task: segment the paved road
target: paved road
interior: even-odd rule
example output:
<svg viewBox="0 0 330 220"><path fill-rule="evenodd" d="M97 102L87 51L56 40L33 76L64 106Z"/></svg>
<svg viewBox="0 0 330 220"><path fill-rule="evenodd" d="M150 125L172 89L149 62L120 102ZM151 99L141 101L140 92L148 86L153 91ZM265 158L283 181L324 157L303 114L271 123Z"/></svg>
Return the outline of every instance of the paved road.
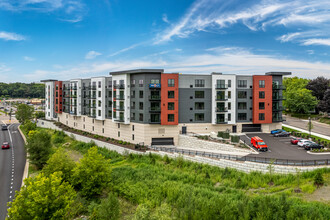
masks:
<svg viewBox="0 0 330 220"><path fill-rule="evenodd" d="M283 122L284 126L285 124L293 126L306 130L308 130L307 127L308 120L301 119L288 116L284 116L286 117L286 121ZM312 121L313 127L312 132L313 132L325 135L330 136L330 125L329 125L322 123Z"/></svg>
<svg viewBox="0 0 330 220"><path fill-rule="evenodd" d="M274 136L268 133L250 133L246 135L250 138L254 136L258 136L263 139L266 144L268 145L269 149L269 151L265 152L259 152L261 153L257 155L253 154L248 155L254 157L260 157L278 159L301 160L311 160L326 159L330 159L330 155L316 155L308 154L307 151L302 148L297 146L298 145L292 145L290 141L290 137L272 137ZM245 137L241 138L246 142L250 143L250 140Z"/></svg>
<svg viewBox="0 0 330 220"><path fill-rule="evenodd" d="M15 195L15 190L20 190L25 163L25 155L24 142L18 130L18 124L13 124L9 126L9 130L1 131L0 129L0 145L4 142L9 142L12 148L4 150L0 149L0 220L4 220L6 216L7 212L7 202L12 201Z"/></svg>

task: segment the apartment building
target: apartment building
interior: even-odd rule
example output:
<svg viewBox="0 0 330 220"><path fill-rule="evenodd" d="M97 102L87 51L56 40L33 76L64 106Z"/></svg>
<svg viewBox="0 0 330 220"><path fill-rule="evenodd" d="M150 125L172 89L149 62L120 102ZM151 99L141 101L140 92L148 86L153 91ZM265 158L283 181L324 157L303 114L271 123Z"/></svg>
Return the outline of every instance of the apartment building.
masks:
<svg viewBox="0 0 330 220"><path fill-rule="evenodd" d="M110 76L95 77L88 79L75 79L67 81L43 80L46 85L46 119L58 121L71 127L104 136L134 143L142 143L147 145L156 144L177 144L179 134L191 132L202 134L228 130L232 132L252 132L259 131L268 132L273 129L281 128L282 118L282 112L283 88L282 79L284 75L290 75L290 72L270 72L263 75L244 75L224 74L215 72L208 75L194 74L164 73L164 69L138 69L125 71L110 72Z"/></svg>

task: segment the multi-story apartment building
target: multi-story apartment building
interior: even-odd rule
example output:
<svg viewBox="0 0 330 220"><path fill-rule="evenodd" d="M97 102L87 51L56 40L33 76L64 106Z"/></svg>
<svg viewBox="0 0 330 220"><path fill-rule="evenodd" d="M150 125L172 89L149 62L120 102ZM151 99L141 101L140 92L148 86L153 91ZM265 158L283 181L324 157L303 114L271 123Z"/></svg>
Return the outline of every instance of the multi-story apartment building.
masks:
<svg viewBox="0 0 330 220"><path fill-rule="evenodd" d="M273 129L281 128L283 105L282 107L283 93L282 76L292 74L288 72L270 72L263 75L228 75L220 73L213 73L209 75L166 73L161 69L139 69L127 71L111 72L109 77L95 77L88 79L75 79L67 81L43 80L46 85L46 119L55 120L74 128L101 135L134 143L143 143L147 145L156 144L177 144L179 134L190 132L203 134L228 130L235 133L239 132L259 131L268 132Z"/></svg>

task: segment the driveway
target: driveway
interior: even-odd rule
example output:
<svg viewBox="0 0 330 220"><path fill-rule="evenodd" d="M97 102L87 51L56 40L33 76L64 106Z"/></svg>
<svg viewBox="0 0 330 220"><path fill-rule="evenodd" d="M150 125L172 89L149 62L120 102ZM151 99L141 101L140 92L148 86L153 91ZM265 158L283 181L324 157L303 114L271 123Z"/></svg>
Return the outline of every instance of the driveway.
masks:
<svg viewBox="0 0 330 220"><path fill-rule="evenodd" d="M254 157L260 157L278 159L301 160L311 160L326 159L330 159L330 155L312 155L307 153L307 151L302 148L297 146L298 145L292 145L290 141L290 137L276 137L276 138L272 135L268 133L249 133L244 136L240 139L245 140L245 142L250 144L250 140L247 138L250 138L254 136L258 136L264 140L264 141L268 146L269 150L266 152L261 152L257 155L253 154L248 155Z"/></svg>

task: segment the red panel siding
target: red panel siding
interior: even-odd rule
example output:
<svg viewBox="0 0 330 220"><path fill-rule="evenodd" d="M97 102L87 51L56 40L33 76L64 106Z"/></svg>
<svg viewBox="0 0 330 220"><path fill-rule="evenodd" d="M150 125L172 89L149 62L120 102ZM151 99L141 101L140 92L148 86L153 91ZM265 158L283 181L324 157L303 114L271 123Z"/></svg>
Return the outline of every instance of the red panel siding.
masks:
<svg viewBox="0 0 330 220"><path fill-rule="evenodd" d="M179 97L178 80L178 74L161 74L161 125L178 125L178 106L179 102L178 101ZM168 103L170 102L174 102L174 110L168 110ZM174 114L174 121L169 123L168 118L168 114ZM174 87L169 87L168 84L168 80L170 79L174 79ZM168 92L170 91L174 91L174 98L168 98Z"/></svg>
<svg viewBox="0 0 330 220"><path fill-rule="evenodd" d="M62 104L63 100L62 85L62 81L56 81L55 84L55 112L58 113L62 113L63 108Z"/></svg>
<svg viewBox="0 0 330 220"><path fill-rule="evenodd" d="M253 123L257 124L272 123L272 76L254 75L253 78ZM259 85L259 81L264 79L265 83L265 87L260 89ZM265 98L259 98L259 94L260 90L265 92ZM259 109L259 102L264 102L265 104L265 109ZM263 113L266 115L265 116L264 120L259 120L259 113Z"/></svg>

